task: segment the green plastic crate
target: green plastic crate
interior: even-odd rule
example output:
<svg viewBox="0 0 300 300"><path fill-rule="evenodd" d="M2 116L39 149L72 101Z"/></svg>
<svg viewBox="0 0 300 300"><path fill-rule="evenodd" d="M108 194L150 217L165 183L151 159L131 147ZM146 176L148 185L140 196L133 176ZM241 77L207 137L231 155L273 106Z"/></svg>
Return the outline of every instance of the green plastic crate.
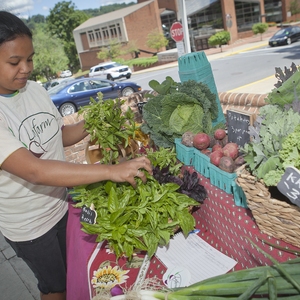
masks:
<svg viewBox="0 0 300 300"><path fill-rule="evenodd" d="M178 58L178 62L180 82L184 82L190 80L194 80L197 82L201 82L207 85L211 91L214 95L215 93L218 106L218 115L216 119L212 120L213 127L214 126L220 123L226 124L226 122L221 105L214 78L210 63L209 62L206 55L202 50L198 52L194 52L186 54Z"/></svg>
<svg viewBox="0 0 300 300"><path fill-rule="evenodd" d="M237 206L242 206L240 207L248 208L245 194L242 188L235 182L233 184L233 191L234 201Z"/></svg>
<svg viewBox="0 0 300 300"><path fill-rule="evenodd" d="M182 144L181 142L181 138L177 138L175 139L176 155L177 159L181 161L184 165L191 166L194 164L194 147L188 147Z"/></svg>
<svg viewBox="0 0 300 300"><path fill-rule="evenodd" d="M233 183L234 183L237 176L236 173L229 173L222 170L216 166L212 164L211 164L209 169L210 171L210 180L212 185L216 186L224 191L229 194L233 194Z"/></svg>
<svg viewBox="0 0 300 300"><path fill-rule="evenodd" d="M237 178L237 174L235 173L229 173L222 170L216 166L212 164L210 164L210 181L212 185L216 186L224 191L229 194L233 194L235 205L242 207L247 208L247 206L246 197L244 192L240 186L236 183L235 179Z"/></svg>
<svg viewBox="0 0 300 300"><path fill-rule="evenodd" d="M207 178L211 177L210 176L210 171L209 169L210 165L211 165L209 156L202 153L198 149L194 148L194 163L193 165L195 170L202 175Z"/></svg>

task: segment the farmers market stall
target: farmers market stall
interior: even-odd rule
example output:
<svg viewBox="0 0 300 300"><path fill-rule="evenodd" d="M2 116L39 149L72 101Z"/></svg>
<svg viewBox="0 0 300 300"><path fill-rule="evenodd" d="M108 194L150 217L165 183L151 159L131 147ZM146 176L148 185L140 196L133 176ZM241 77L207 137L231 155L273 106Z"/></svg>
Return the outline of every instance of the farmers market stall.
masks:
<svg viewBox="0 0 300 300"><path fill-rule="evenodd" d="M273 238L261 232L254 221L250 210L235 205L233 195L227 193L211 184L209 179L199 174L202 183L208 192L208 197L201 206L194 214L197 223L196 228L200 230L199 236L215 248L238 262L232 270L239 270L264 265L271 265L270 260L260 253L250 243L247 238L249 238L262 249L274 257L277 261L282 262L295 257L293 250L300 251L300 249L284 242ZM68 241L68 275L67 300L82 299L91 299L92 288L91 283L91 279L93 272L97 270L102 263L115 267L116 258L114 254L109 252L105 245L98 249L99 244L95 242L96 236L88 235L81 231L80 218L80 209L73 208L73 203L69 203ZM131 267L128 275L127 283L133 284L138 275L147 278L157 276L161 281L166 269L165 267L154 255L150 262L149 266L141 264L140 260L136 264L138 268ZM119 267L126 269L126 261L122 258L119 262ZM190 171L195 170L190 166L184 166ZM141 261L145 256L141 255Z"/></svg>
<svg viewBox="0 0 300 300"><path fill-rule="evenodd" d="M67 300L81 299L102 300L110 299L108 295L102 296L103 290L120 286L127 291L137 287L142 288L153 285L161 289L165 285L169 288L190 286L224 273L283 263L289 268L287 261L296 258L300 253L298 238L294 239L293 229L298 232L299 223L281 218L280 211L275 209L275 219L280 221L279 226L283 228L283 234L263 230L256 210L262 203L266 206L273 201L253 184L259 182L261 187L276 185L279 181L272 171L277 171L282 175L286 166L281 160L291 161L295 160L288 144L293 144L293 149L298 147L300 127L294 129L299 122L299 113L288 109L299 110L299 105L278 105L282 99L276 90L269 99L274 105L260 110L265 114L254 122L252 116L232 110L229 132L239 136L227 135L225 131L225 119L219 103L211 69L204 53L181 58L179 62L181 83L176 83L170 76L161 84L154 80L148 84L157 94L142 107L143 123L137 129L131 110L121 111L121 101L110 102L101 100L78 113L85 113L86 129L90 134L94 153L98 154L94 161L90 158L89 163L114 163L139 154L130 143L140 136L139 145L144 144L140 152L145 153L153 166L153 175L146 173L148 181L144 183L138 178L137 188L108 181L77 187L73 191L73 202L69 203L69 218L67 232L68 269ZM277 294L274 285L275 277L284 275L281 268L268 269L258 278L252 277L253 282L242 284L246 290L227 289L231 297L242 295L249 300L256 291L261 295ZM279 290L285 295L300 295L300 286L287 276L281 279L280 287L288 285L287 291ZM238 171L246 168L254 177L253 182L241 182L242 174ZM172 246L181 235L185 235L181 244L188 243L187 252L179 252L180 245ZM300 211L295 205L287 204L284 215ZM204 62L205 68L191 68L195 65L193 60ZM208 253L215 259L206 258L207 266L198 262ZM298 266L294 264L291 275L299 275ZM199 257L190 255L189 248L199 251ZM252 204L253 189L257 192L253 198L260 200L259 204ZM175 269L181 264L187 265L186 270ZM218 264L213 275L211 263ZM273 221L266 220L272 229ZM196 81L190 80L191 72ZM172 251L174 256L167 262ZM148 144L143 134L149 137ZM198 267L202 272L194 272ZM268 289L258 291L263 286ZM179 168L178 160L183 163ZM286 235L285 228L290 228Z"/></svg>

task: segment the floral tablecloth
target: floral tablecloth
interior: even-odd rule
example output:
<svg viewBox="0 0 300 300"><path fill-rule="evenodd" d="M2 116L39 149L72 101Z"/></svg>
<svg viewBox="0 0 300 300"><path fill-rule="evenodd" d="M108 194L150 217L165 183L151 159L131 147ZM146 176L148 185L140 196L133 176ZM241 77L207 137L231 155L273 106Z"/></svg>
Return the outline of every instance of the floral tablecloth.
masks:
<svg viewBox="0 0 300 300"><path fill-rule="evenodd" d="M233 270L237 270L273 264L249 242L248 238L252 240L256 245L280 262L296 257L292 250L300 251L300 249L284 242L263 234L256 225L250 210L235 205L233 196L212 185L208 179L199 175L201 184L207 189L208 197L199 210L194 213L196 228L200 230L198 235L216 249L237 261ZM69 216L67 232L67 258L68 264L67 275L67 300L91 300L95 292L93 285L100 287L114 278L118 278L127 287L138 284L146 278L155 276L161 281L166 270L165 266L154 256L150 261L144 253L137 254L130 266L123 257L117 261L114 254L110 252L105 242L101 243L95 243L96 236L88 235L81 231L80 219L80 209L75 209L70 201L69 208ZM193 167L184 167L192 171ZM282 249L287 249L292 252L287 252Z"/></svg>

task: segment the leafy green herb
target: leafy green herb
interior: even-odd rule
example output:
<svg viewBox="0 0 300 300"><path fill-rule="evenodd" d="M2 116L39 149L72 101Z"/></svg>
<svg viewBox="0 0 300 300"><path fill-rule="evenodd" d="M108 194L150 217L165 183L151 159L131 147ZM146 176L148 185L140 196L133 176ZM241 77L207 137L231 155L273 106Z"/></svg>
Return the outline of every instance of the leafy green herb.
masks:
<svg viewBox="0 0 300 300"><path fill-rule="evenodd" d="M124 255L130 258L135 251L140 250L147 251L149 256L153 256L156 250L159 245L167 245L177 229L180 227L186 237L195 225L195 220L189 211L190 206L199 206L198 202L187 196L178 192L179 187L177 184L171 183L160 185L151 175L147 174L147 182L145 185L139 178L136 190L131 185L124 183L114 183L110 181L102 182L91 185L75 187L72 192L74 201L78 201L75 205L76 207L89 206L93 203L97 214L97 219L96 224L91 225L86 223L82 223L83 231L89 234L98 234L97 241L107 240L110 246L114 251L117 257Z"/></svg>
<svg viewBox="0 0 300 300"><path fill-rule="evenodd" d="M100 162L103 163L109 163L116 162L119 155L119 146L126 148L130 142L130 138L134 137L134 133L136 128L134 120L134 112L129 108L124 114L121 109L121 106L124 102L124 100L117 99L113 100L107 100L103 101L103 97L102 93L98 93L99 102L91 98L90 104L81 108L78 113L83 115L85 120L85 127L95 145L99 145L102 150L103 157Z"/></svg>

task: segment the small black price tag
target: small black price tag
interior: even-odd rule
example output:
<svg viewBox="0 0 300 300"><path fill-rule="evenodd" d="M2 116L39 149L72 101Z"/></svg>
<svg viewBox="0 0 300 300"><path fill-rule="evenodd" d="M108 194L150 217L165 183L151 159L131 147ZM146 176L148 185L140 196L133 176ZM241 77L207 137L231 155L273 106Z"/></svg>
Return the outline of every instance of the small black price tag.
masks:
<svg viewBox="0 0 300 300"><path fill-rule="evenodd" d="M84 222L90 224L94 224L96 223L97 213L94 208L94 207L93 203L89 209L87 206L83 206L81 211L80 220L82 222Z"/></svg>
<svg viewBox="0 0 300 300"><path fill-rule="evenodd" d="M291 202L300 207L300 174L299 170L294 167L287 167L284 174L281 179L280 181L277 185L278 190L290 200Z"/></svg>

